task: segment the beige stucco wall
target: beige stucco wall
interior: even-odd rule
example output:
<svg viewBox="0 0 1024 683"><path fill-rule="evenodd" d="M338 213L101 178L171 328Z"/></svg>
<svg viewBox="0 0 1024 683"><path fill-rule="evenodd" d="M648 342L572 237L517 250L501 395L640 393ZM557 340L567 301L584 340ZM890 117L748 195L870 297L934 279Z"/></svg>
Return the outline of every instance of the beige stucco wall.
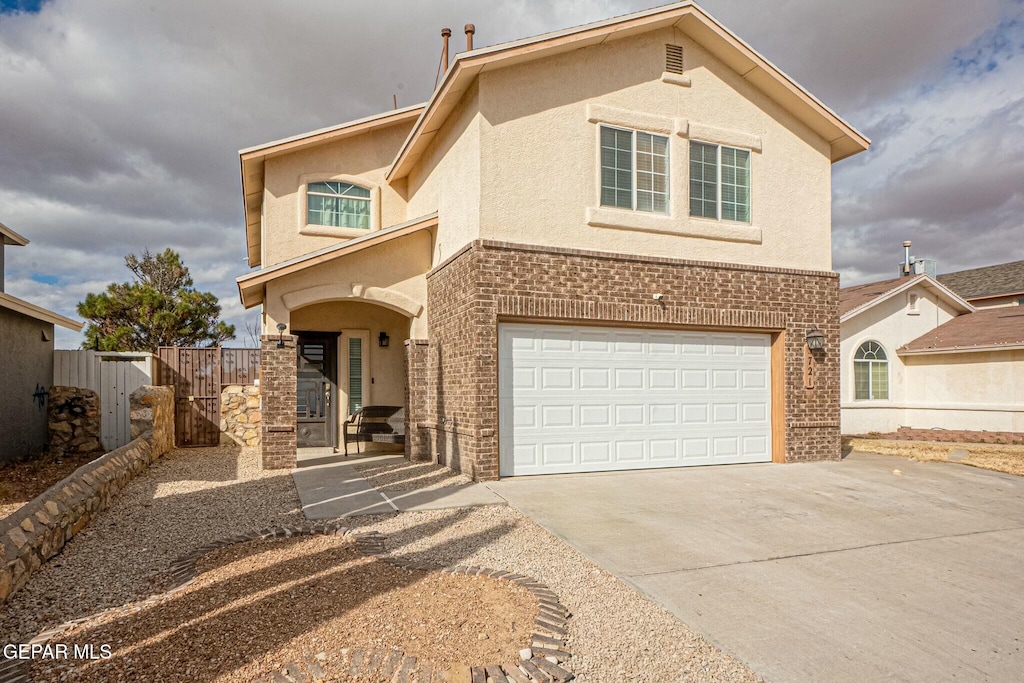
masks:
<svg viewBox="0 0 1024 683"><path fill-rule="evenodd" d="M915 287L841 324L841 417L843 434L890 432L900 427L1018 431L1024 429L1024 352L970 353L919 356L898 356L895 350L955 316L956 310L923 287ZM889 361L890 398L883 401L858 401L854 399L853 358L858 347L867 340L878 341L885 348ZM919 293L920 315L908 315L907 305L909 293Z"/></svg>
<svg viewBox="0 0 1024 683"><path fill-rule="evenodd" d="M338 230L337 234L329 236L300 234L300 230L305 229L304 199L300 189L304 182L333 179L349 180L380 191L374 196L379 198L372 211L377 212L378 229L406 221L406 208L404 196L385 181L385 173L411 128L413 121L407 121L356 136L299 150L267 159L265 165L263 260L264 267L329 246L363 232Z"/></svg>
<svg viewBox="0 0 1024 683"><path fill-rule="evenodd" d="M502 191L498 188L481 188L481 156L479 96L478 82L474 82L434 137L420 161L407 178L408 196L408 215L412 218L437 211L439 218L438 238L434 249L434 264L439 263L479 236L480 210L483 192Z"/></svg>
<svg viewBox="0 0 1024 683"><path fill-rule="evenodd" d="M392 309L410 318L412 337L426 337L426 274L431 266L430 255L433 236L429 230L418 232L392 240L371 249L363 250L267 283L264 310L264 334L276 334L276 323L283 322L291 332L291 311L314 304L340 300L360 301ZM400 345L408 336L395 337L393 343Z"/></svg>
<svg viewBox="0 0 1024 683"><path fill-rule="evenodd" d="M679 31L666 29L519 65L483 72L479 78L482 143L480 233L486 238L568 247L582 247L618 252L824 270L831 270L830 228L831 174L829 144ZM759 137L762 152L752 152L752 228L761 228L759 243L718 240L724 234L751 236L751 229L721 222L689 218L689 138L670 133L672 220L645 220L659 225L625 229L588 226L587 209L599 207L598 123L588 122L588 104L592 113L602 107L641 114L673 126L684 120L698 140L710 126L739 141ZM684 45L684 71L693 83L689 88L661 81L667 42ZM680 233L708 234L716 238L684 236Z"/></svg>
<svg viewBox="0 0 1024 683"><path fill-rule="evenodd" d="M291 315L292 330L316 332L366 331L369 339L363 352L368 356L370 377L364 383L364 405L403 405L405 384L403 339L408 338L410 320L400 314L376 305L359 302L348 301L317 304L294 310ZM336 402L339 408L339 424L347 417L344 408L347 404L346 382L344 377L339 376L338 383L343 400ZM342 356L348 352L343 334L338 345L338 369L345 368L345 360ZM386 332L391 340L387 348L379 347L378 338L381 331Z"/></svg>

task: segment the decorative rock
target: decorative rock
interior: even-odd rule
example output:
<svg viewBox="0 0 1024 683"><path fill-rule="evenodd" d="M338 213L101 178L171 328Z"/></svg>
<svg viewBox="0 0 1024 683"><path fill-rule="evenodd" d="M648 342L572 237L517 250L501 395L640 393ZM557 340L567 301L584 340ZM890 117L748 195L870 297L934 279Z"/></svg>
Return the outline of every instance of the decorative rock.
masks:
<svg viewBox="0 0 1024 683"><path fill-rule="evenodd" d="M221 397L221 431L230 439L239 445L256 446L260 444L260 436L259 429L252 426L261 424L262 420L260 409L261 400L259 387L248 385L229 385L223 389Z"/></svg>
<svg viewBox="0 0 1024 683"><path fill-rule="evenodd" d="M533 651L529 648L524 648L519 651L519 655L521 660L530 660L533 656Z"/></svg>

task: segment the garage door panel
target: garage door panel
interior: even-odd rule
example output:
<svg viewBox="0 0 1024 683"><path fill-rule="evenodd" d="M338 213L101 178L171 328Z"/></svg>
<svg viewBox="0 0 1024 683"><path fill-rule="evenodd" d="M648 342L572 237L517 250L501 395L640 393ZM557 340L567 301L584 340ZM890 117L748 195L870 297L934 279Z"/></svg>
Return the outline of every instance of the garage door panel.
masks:
<svg viewBox="0 0 1024 683"><path fill-rule="evenodd" d="M768 335L757 335L536 325L502 324L499 335L500 475L616 470L770 460L770 403Z"/></svg>

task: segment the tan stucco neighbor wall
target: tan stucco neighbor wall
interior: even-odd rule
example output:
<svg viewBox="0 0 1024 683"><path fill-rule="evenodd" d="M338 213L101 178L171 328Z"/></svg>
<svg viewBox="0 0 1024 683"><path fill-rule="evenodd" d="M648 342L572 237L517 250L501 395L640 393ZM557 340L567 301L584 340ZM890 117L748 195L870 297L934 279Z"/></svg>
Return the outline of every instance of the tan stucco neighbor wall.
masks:
<svg viewBox="0 0 1024 683"><path fill-rule="evenodd" d="M1024 431L1024 351L1008 351L930 355L898 355L898 348L955 317L958 313L945 301L923 287L913 287L841 324L841 419L843 434L889 433L899 428L1014 431ZM860 345L870 339L884 346L889 363L889 399L868 401L854 399L853 358ZM909 294L919 294L919 315L908 314Z"/></svg>
<svg viewBox="0 0 1024 683"><path fill-rule="evenodd" d="M412 126L412 120L402 123L371 131L357 136L307 148L267 159L265 163L263 266L268 267L288 259L314 251L365 232L338 229L336 235L317 235L301 234L300 230L306 229L302 188L305 183L334 179L355 182L379 191L377 205L372 208L377 229L400 223L406 219L405 197L385 182L385 173ZM332 229L320 230L313 228L314 232L330 233Z"/></svg>

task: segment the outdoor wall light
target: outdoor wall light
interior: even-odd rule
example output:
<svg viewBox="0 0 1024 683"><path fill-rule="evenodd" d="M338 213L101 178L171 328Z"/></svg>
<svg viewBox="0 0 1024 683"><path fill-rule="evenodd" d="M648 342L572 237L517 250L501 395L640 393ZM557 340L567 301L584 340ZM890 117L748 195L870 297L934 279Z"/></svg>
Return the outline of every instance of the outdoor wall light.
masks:
<svg viewBox="0 0 1024 683"><path fill-rule="evenodd" d="M276 327L279 333L279 340L276 348L284 348L285 346L283 338L283 334L287 326L285 323L277 323Z"/></svg>
<svg viewBox="0 0 1024 683"><path fill-rule="evenodd" d="M822 332L816 327L806 332L806 339L807 347L811 350L823 350L825 337L823 332Z"/></svg>
<svg viewBox="0 0 1024 683"><path fill-rule="evenodd" d="M378 338L379 346L383 348L388 348L390 339L386 332L381 331Z"/></svg>

